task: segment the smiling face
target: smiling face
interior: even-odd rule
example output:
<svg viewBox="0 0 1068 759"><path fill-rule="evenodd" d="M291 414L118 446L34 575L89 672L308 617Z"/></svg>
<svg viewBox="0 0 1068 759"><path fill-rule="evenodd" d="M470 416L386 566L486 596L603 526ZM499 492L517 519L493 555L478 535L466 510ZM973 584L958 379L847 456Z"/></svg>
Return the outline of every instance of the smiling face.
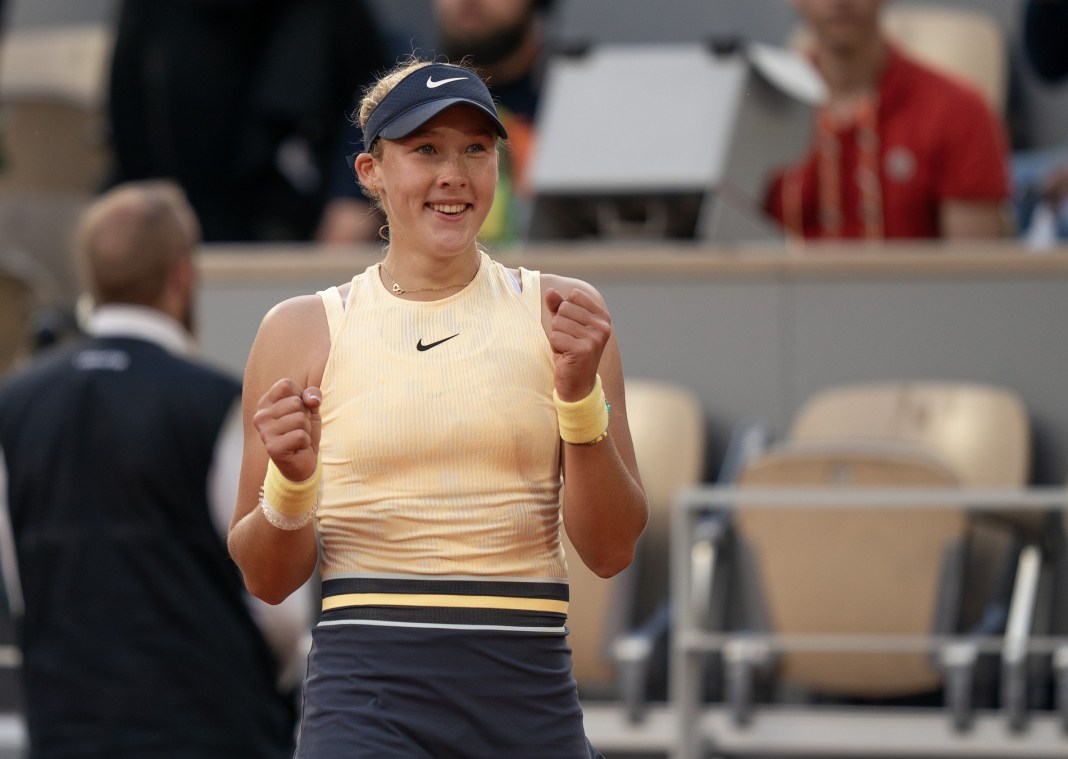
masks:
<svg viewBox="0 0 1068 759"><path fill-rule="evenodd" d="M414 133L398 140L383 140L380 158L364 153L359 156L356 163L362 184L378 192L389 223L390 247L437 256L451 256L474 249L476 236L492 205L498 176L497 134L490 119L475 107L459 105L447 109L430 120Z"/></svg>

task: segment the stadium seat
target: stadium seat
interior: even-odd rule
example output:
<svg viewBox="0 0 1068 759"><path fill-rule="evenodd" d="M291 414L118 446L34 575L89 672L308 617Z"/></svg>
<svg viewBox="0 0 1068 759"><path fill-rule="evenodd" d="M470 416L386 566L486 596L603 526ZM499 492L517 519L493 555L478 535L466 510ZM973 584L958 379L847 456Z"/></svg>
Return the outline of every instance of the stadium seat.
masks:
<svg viewBox="0 0 1068 759"><path fill-rule="evenodd" d="M1006 109L1009 71L1008 52L1004 31L994 17L980 8L928 4L920 5L889 4L884 15L884 26L889 36L915 57L944 72L967 81L981 92L995 113L1004 114Z"/></svg>
<svg viewBox="0 0 1068 759"><path fill-rule="evenodd" d="M940 461L953 472L962 487L1021 489L1029 485L1032 452L1029 414L1017 392L1005 387L973 382L914 380L849 383L827 387L808 398L796 414L786 439L794 442L819 441L847 446L853 441L882 440L912 445ZM988 610L987 601L1003 587L1012 569L1004 564L1014 542L1042 531L1045 514L1017 512L1008 520L1003 514L973 512L969 520L968 561L969 589L963 601L962 617L975 625Z"/></svg>
<svg viewBox="0 0 1068 759"><path fill-rule="evenodd" d="M703 531L718 543L704 553L728 558L732 604L699 608L694 617L733 637L723 648L723 691L739 725L751 719L761 674L774 694L791 693L796 697L867 702L941 698L958 729L969 726L977 693L989 701L996 684L978 683L980 651L963 641L970 635L1000 635L1009 625L1013 592L1026 599L1016 612L1021 629L1031 629L1033 584L1020 595L1020 568L1036 554L1025 548L1042 516L1007 517L958 505L910 503L905 507L874 503L869 494L903 488L999 489L1024 492L1030 469L1030 427L1027 412L1017 395L1008 389L972 383L910 381L848 384L825 388L802 403L784 440L738 464L738 488L771 488L787 494L814 487L843 491L857 503L744 504L709 517L709 522L727 520L727 528ZM838 642L825 648L780 650L748 643L751 632L780 636L817 635ZM879 650L880 642L899 636L942 641L910 650ZM1012 678L1027 679L1020 664Z"/></svg>
<svg viewBox="0 0 1068 759"><path fill-rule="evenodd" d="M806 400L795 416L788 434L790 440L883 439L915 444L932 455L942 458L966 486L1023 487L1028 483L1030 468L1030 427L1027 410L1018 395L1007 388L969 382L927 381L845 383L823 389Z"/></svg>
<svg viewBox="0 0 1068 759"><path fill-rule="evenodd" d="M632 703L644 699L646 674L656 643L663 643L667 628L666 610L660 605L667 594L668 525L673 497L679 488L700 483L705 470L705 418L700 400L691 389L669 382L650 379L629 379L626 385L627 412L639 469L650 505L650 519L631 568L607 581L596 576L578 560L570 542L564 537L570 582L569 639L573 652L573 671L583 698L615 700L624 690Z"/></svg>
<svg viewBox="0 0 1068 759"><path fill-rule="evenodd" d="M110 24L85 24L66 27L27 28L9 31L0 36L0 111L5 160L0 175L0 194L14 191L72 191L95 194L107 167L106 84L113 34Z"/></svg>
<svg viewBox="0 0 1068 759"><path fill-rule="evenodd" d="M746 598L746 606L761 608L759 613L746 615L750 622L763 618L775 634L904 635L952 634L948 620L956 620L963 576L963 545L967 520L962 509L883 508L862 506L818 506L783 509L748 507L736 510L732 524L740 550L751 553L760 599ZM740 474L738 487L957 487L960 481L945 464L908 446L883 443L855 444L848 448L816 443L778 447L750 462ZM828 653L787 651L778 662L779 681L814 693L857 698L895 698L937 690L943 681L933 659L925 652Z"/></svg>
<svg viewBox="0 0 1068 759"><path fill-rule="evenodd" d="M106 82L113 36L110 24L91 23L67 26L13 28L0 35L0 238L8 249L17 248L47 267L63 306L71 306L80 288L69 255L71 237L77 217L99 190L105 178L110 154L107 142Z"/></svg>
<svg viewBox="0 0 1068 759"><path fill-rule="evenodd" d="M961 591L970 580L963 564L965 526L978 504L1066 504L1064 492L963 489L946 466L909 444L871 441L840 450L821 442L785 444L749 462L735 486L688 489L677 498L673 585L677 609L672 640L672 699L675 734L672 756L687 759L709 756L904 757L1061 757L1068 734L1068 648L1062 638L1033 633L1040 614L1042 558L1036 545L1021 547L1006 619L999 630L971 629L959 621ZM995 654L1002 666L999 704L974 704L976 663L984 654ZM1028 687L1037 679L1028 670L1037 659L1053 668L1057 710L1028 707ZM740 608L728 616L708 600L726 585Z"/></svg>

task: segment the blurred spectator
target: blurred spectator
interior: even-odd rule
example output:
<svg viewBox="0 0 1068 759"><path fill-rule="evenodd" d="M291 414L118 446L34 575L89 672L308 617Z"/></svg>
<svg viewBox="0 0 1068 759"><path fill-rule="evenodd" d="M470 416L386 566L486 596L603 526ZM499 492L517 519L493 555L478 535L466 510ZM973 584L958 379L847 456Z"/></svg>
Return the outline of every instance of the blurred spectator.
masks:
<svg viewBox="0 0 1068 759"><path fill-rule="evenodd" d="M510 136L501 154L500 177L493 207L482 228L480 239L488 243L517 242L525 225L526 173L532 150L542 71L546 47L545 17L551 5L548 0L432 0L438 40L437 52L451 61L465 60L481 73L498 104L498 112ZM350 242L368 239L367 206L350 169L338 197L333 198L324 219L333 222L321 229L320 240L328 242ZM381 223L376 217L373 227L375 233Z"/></svg>
<svg viewBox="0 0 1068 759"><path fill-rule="evenodd" d="M1047 81L1059 81L1068 75L1068 11L1068 2L1064 0L1027 0L1024 6L1024 46L1030 62L1038 74Z"/></svg>
<svg viewBox="0 0 1068 759"><path fill-rule="evenodd" d="M1 121L0 124L0 170L3 170L5 162L3 133L3 126ZM5 28L5 0L0 0L0 35L3 35Z"/></svg>
<svg viewBox="0 0 1068 759"><path fill-rule="evenodd" d="M482 75L498 103L498 111L510 138L501 159L500 179L493 207L483 226L480 237L487 242L515 242L525 226L524 207L528 195L527 172L532 150L546 44L544 16L551 4L542 0L434 0L434 9L439 32L441 51L451 60L467 59Z"/></svg>
<svg viewBox="0 0 1068 759"><path fill-rule="evenodd" d="M34 342L35 332L34 325L36 312L43 310L39 306L39 265L29 256L17 249L6 248L0 243L0 378L24 365L31 357L35 348Z"/></svg>
<svg viewBox="0 0 1068 759"><path fill-rule="evenodd" d="M290 667L311 624L310 589L277 608L250 600L223 539L236 498L242 443L238 381L190 359L196 286L193 253L200 236L195 215L173 182L146 182L120 186L97 199L80 220L77 255L97 305L88 323L89 337L50 350L0 385L0 556L11 611L18 623L30 757L267 759L291 756L296 709L293 695L280 686L284 667Z"/></svg>
<svg viewBox="0 0 1068 759"><path fill-rule="evenodd" d="M0 251L0 378L26 361L31 352L30 329L32 286L18 275L6 270L3 251Z"/></svg>
<svg viewBox="0 0 1068 759"><path fill-rule="evenodd" d="M1035 244L1041 245L1068 238L1068 137L1065 143L1056 147L1016 153L1013 158L1014 199L1020 229ZM1034 70L1043 81L1053 84L1063 82L1068 76L1068 0L1028 0L1023 7L1023 49Z"/></svg>
<svg viewBox="0 0 1068 759"><path fill-rule="evenodd" d="M201 219L207 242L305 240L313 238L327 195L345 126L345 111L364 82L382 65L385 57L374 17L361 0L125 0L120 5L110 85L110 111L116 160L114 182L155 177L172 177L182 186Z"/></svg>
<svg viewBox="0 0 1068 759"><path fill-rule="evenodd" d="M816 117L812 147L799 163L774 178L767 199L768 210L790 233L808 238L972 238L1005 236L1010 232L1007 158L1009 149L1005 128L976 91L907 57L883 36L879 23L885 0L791 0L812 35L811 57L827 83L829 98Z"/></svg>

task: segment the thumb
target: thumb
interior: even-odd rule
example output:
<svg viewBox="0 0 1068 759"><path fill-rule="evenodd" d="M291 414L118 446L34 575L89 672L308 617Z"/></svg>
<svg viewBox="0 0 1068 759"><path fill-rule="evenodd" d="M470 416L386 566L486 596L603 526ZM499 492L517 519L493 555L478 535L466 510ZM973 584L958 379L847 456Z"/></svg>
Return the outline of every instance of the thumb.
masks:
<svg viewBox="0 0 1068 759"><path fill-rule="evenodd" d="M545 303L550 313L555 316L560 306L563 302L563 296L556 290L551 288L546 290L544 297Z"/></svg>
<svg viewBox="0 0 1068 759"><path fill-rule="evenodd" d="M318 452L321 435L322 421L320 411L322 397L321 390L317 387L312 386L305 389L302 393L302 401L309 414L311 444L314 450Z"/></svg>
<svg viewBox="0 0 1068 759"><path fill-rule="evenodd" d="M322 394L320 388L313 386L309 386L302 391L301 398L306 408L310 411L316 411L320 405Z"/></svg>

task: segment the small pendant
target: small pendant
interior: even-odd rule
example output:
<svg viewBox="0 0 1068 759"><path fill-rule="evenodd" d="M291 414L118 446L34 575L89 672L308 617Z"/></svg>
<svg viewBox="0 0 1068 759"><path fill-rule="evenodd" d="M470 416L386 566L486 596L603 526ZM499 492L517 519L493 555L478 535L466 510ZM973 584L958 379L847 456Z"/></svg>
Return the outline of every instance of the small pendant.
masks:
<svg viewBox="0 0 1068 759"><path fill-rule="evenodd" d="M404 293L404 291L398 284L394 283L392 287L392 292L399 295Z"/></svg>

